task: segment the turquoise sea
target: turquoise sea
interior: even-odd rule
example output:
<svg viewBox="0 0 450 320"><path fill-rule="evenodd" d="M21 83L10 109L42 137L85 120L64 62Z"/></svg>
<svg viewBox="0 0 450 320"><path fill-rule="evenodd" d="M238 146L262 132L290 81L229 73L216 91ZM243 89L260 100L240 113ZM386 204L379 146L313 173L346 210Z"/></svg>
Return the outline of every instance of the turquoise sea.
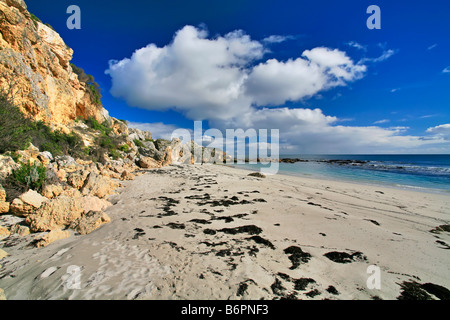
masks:
<svg viewBox="0 0 450 320"><path fill-rule="evenodd" d="M279 174L283 174L335 180L339 180L412 189L427 191L437 191L450 194L450 155L304 155L296 154L280 156L280 159L288 158L293 159L297 158L302 160L301 162L289 163L280 163ZM257 170L263 165L259 164L238 164L232 165L244 169Z"/></svg>

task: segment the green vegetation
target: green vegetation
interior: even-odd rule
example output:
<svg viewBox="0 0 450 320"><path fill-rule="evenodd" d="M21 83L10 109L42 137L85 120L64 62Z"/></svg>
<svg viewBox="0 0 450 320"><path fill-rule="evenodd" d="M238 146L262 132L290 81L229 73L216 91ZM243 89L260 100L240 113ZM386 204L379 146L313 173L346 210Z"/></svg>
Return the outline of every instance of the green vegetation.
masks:
<svg viewBox="0 0 450 320"><path fill-rule="evenodd" d="M92 129L100 132L100 136L96 140L96 148L90 150L90 154L95 160L93 161L102 161L102 155L106 152L111 157L116 160L120 157L119 149L121 151L128 152L121 149L125 141L125 137L112 135L112 129L107 121L106 121L101 124L94 118L90 117L84 122Z"/></svg>
<svg viewBox="0 0 450 320"><path fill-rule="evenodd" d="M13 152L27 149L31 143L42 151L49 151L53 156L64 155L70 155L74 157L81 157L86 154L83 150L84 146L80 136L74 133L68 134L58 131L53 131L41 121L34 121L28 118L14 105L3 95L0 94L0 154L8 151Z"/></svg>
<svg viewBox="0 0 450 320"><path fill-rule="evenodd" d="M79 81L85 83L87 88L88 88L90 93L91 99L92 102L97 105L101 105L101 90L99 86L95 81L95 79L92 75L86 74L84 70L83 69L78 67L72 63L70 63L71 66L74 73L77 74Z"/></svg>
<svg viewBox="0 0 450 320"><path fill-rule="evenodd" d="M93 117L89 117L85 122L89 127L95 130L100 131L102 135L107 136L112 132L112 128L109 125L107 121L106 121L101 124L94 118Z"/></svg>
<svg viewBox="0 0 450 320"><path fill-rule="evenodd" d="M138 139L134 139L134 144L138 147L144 148L145 147L143 143L139 140Z"/></svg>
<svg viewBox="0 0 450 320"><path fill-rule="evenodd" d="M122 145L119 147L119 150L123 152L128 153L130 152L130 149L128 145L126 144Z"/></svg>
<svg viewBox="0 0 450 320"><path fill-rule="evenodd" d="M28 163L21 163L19 168L15 170L12 174L9 179L14 179L12 183L19 187L26 190L31 189L39 191L43 185L46 179L46 168L41 165L36 163L32 164L28 161Z"/></svg>
<svg viewBox="0 0 450 320"><path fill-rule="evenodd" d="M34 15L35 14L30 13L31 18L33 21L42 23L42 22L39 18Z"/></svg>

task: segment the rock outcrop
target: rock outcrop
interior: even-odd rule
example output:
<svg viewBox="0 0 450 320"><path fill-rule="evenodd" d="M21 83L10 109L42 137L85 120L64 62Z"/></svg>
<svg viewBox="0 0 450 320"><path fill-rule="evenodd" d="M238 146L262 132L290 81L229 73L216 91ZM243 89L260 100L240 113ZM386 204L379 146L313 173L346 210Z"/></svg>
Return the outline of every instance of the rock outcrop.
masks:
<svg viewBox="0 0 450 320"><path fill-rule="evenodd" d="M109 119L108 112L100 105L93 103L89 90L84 83L79 81L78 76L74 73L70 64L73 54L73 50L67 46L59 34L46 25L31 18L24 0L0 0L0 89L9 92L14 102L24 113L32 116L32 118L59 127L70 124L79 117L85 118L92 117L101 122Z"/></svg>

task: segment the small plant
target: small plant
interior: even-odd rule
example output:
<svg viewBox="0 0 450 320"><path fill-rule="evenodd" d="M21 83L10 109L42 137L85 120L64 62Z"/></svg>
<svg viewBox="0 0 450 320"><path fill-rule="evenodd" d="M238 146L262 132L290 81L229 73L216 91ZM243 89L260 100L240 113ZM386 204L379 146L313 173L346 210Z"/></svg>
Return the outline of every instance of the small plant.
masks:
<svg viewBox="0 0 450 320"><path fill-rule="evenodd" d="M130 152L130 149L128 145L126 144L122 145L119 147L119 150L123 152L128 153Z"/></svg>
<svg viewBox="0 0 450 320"><path fill-rule="evenodd" d="M144 148L145 147L143 143L139 140L138 139L134 139L134 144L138 147Z"/></svg>
<svg viewBox="0 0 450 320"><path fill-rule="evenodd" d="M35 163L31 164L29 160L27 163L21 163L19 168L13 171L12 176L17 184L27 190L31 189L39 191L43 185L46 179L46 168L40 164Z"/></svg>

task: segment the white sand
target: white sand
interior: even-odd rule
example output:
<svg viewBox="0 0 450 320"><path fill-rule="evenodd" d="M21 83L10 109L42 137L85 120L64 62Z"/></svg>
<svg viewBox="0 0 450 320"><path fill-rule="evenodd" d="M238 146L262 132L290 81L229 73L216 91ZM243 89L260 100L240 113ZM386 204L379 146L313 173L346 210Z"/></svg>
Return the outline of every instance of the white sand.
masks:
<svg viewBox="0 0 450 320"><path fill-rule="evenodd" d="M422 283L434 283L450 289L450 252L444 244L450 244L450 234L446 232L436 234L429 231L450 222L450 196L401 190L390 188L278 175L263 179L248 177L249 172L222 166L206 165L202 166L174 166L150 172L128 183L121 193L111 199L115 205L106 210L113 222L86 236L76 235L41 249L31 247L32 235L22 238L10 238L0 244L10 255L0 262L0 285L8 299L267 299L287 297L301 299L371 299L374 295L385 300L399 297L401 282L413 280ZM293 269L285 248L296 246L312 256ZM367 269L372 264L381 269L381 290L369 289L366 284L368 278ZM361 254L350 263L335 263L323 255L333 251ZM245 228L243 233L231 234L218 229L255 226L263 230L259 235L247 233L258 228ZM295 287L295 279L308 278L315 280L303 288ZM334 295L325 290L333 285L340 294ZM215 230L217 234L204 234L205 229ZM314 290L319 294L313 297L305 294Z"/></svg>

